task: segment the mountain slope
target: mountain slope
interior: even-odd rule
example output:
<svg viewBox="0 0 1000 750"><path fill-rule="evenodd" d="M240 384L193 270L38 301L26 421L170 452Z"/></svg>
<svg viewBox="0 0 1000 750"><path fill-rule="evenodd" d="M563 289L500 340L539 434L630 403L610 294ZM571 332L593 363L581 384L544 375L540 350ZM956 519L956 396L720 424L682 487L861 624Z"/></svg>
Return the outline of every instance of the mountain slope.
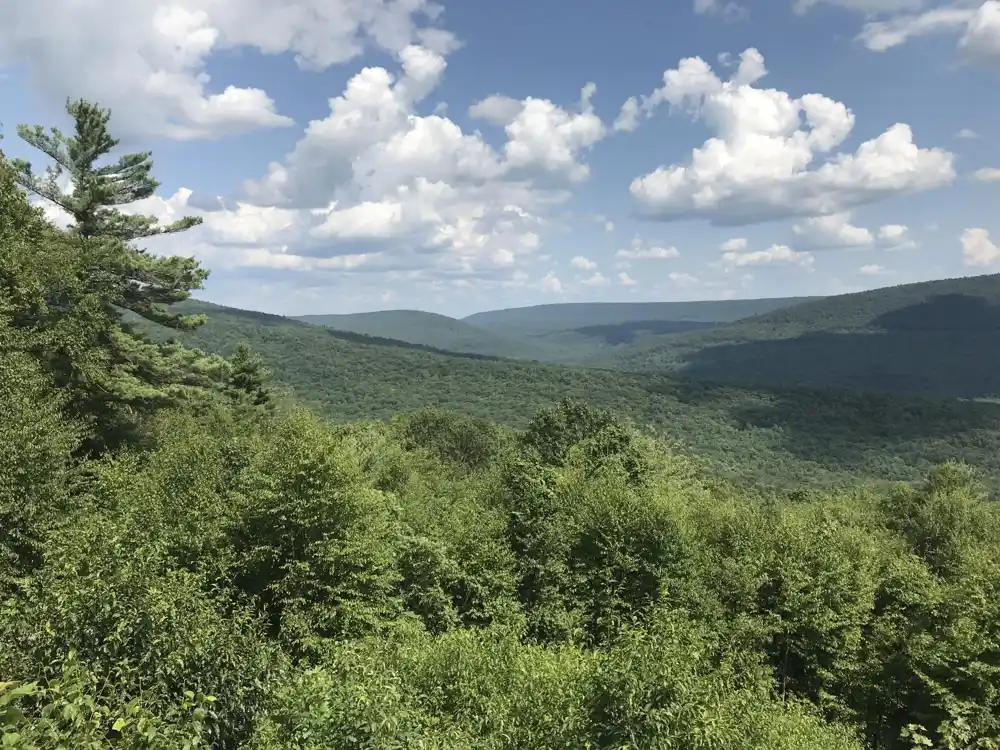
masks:
<svg viewBox="0 0 1000 750"><path fill-rule="evenodd" d="M820 299L698 332L648 339L596 355L588 364L640 372L675 372L690 377L730 383L830 387L920 395L949 395L973 398L1000 395L1000 274L904 285Z"/></svg>
<svg viewBox="0 0 1000 750"><path fill-rule="evenodd" d="M1000 405L933 399L907 399L887 396L826 393L793 389L752 391L731 387L686 382L660 376L647 376L433 352L397 342L346 334L280 317L190 302L177 306L191 312L208 312L208 325L180 339L206 350L227 354L243 340L264 356L278 383L293 389L300 399L333 419L382 417L427 406L443 407L517 426L524 424L538 409L566 396L609 408L655 428L707 462L710 471L740 481L786 486L791 484L828 485L865 479L916 480L933 464L951 458L965 458L986 469L1000 471Z"/></svg>
<svg viewBox="0 0 1000 750"><path fill-rule="evenodd" d="M464 322L493 330L513 330L535 334L596 326L615 325L638 321L683 321L695 323L716 323L732 321L800 303L812 298L778 298L769 299L635 303L563 303L504 309L478 313L462 318Z"/></svg>
<svg viewBox="0 0 1000 750"><path fill-rule="evenodd" d="M336 315L316 315L298 316L296 320L337 330L397 340L431 347L441 350L489 355L503 357L530 359L546 356L546 347L527 338L484 329L460 320L439 314L415 310L392 310L367 313Z"/></svg>

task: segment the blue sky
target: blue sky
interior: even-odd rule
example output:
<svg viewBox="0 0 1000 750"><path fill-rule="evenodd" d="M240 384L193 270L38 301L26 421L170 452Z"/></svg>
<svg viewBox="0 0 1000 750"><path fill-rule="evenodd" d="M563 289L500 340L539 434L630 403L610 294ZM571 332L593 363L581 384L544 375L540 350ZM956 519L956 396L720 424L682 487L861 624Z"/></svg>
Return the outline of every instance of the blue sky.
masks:
<svg viewBox="0 0 1000 750"><path fill-rule="evenodd" d="M62 102L78 95L108 105L123 150L152 149L161 189L136 209L168 219L189 213L204 216L201 228L148 244L152 252L192 254L213 271L202 297L227 305L290 314L417 308L459 316L498 307L561 301L639 301L833 294L892 284L1000 271L1000 151L994 130L1000 105L993 93L1000 73L1000 3L922 0L677 0L447 2L419 0L136 0L124 5L103 0L53 0L0 6L0 116L7 155L31 157L12 129L19 122L66 126Z"/></svg>

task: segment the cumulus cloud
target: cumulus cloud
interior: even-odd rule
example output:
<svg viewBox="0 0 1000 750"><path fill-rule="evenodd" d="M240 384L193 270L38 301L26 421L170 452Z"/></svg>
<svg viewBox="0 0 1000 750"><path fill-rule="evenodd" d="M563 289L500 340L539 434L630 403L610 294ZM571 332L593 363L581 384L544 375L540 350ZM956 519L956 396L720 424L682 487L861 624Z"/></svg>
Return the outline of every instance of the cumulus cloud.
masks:
<svg viewBox="0 0 1000 750"><path fill-rule="evenodd" d="M875 275L884 275L887 271L883 266L876 264L868 264L860 267L859 272L864 275L874 276Z"/></svg>
<svg viewBox="0 0 1000 750"><path fill-rule="evenodd" d="M638 282L634 279L625 271L622 271L618 273L619 284L626 286L635 286Z"/></svg>
<svg viewBox="0 0 1000 750"><path fill-rule="evenodd" d="M427 0L298 0L294 3L265 0L210 0L194 3L163 4L157 0L134 0L127 3L54 1L43 3L0 3L0 65L24 65L33 88L53 105L79 95L113 109L116 131L122 135L179 139L212 138L260 127L288 126L293 120L277 112L273 100L262 89L215 86L205 70L207 60L216 51L249 46L265 54L292 53L301 69L319 70L357 58L370 45L395 55L417 41L441 54L456 46L451 34L432 25L440 9Z"/></svg>
<svg viewBox="0 0 1000 750"><path fill-rule="evenodd" d="M593 83L583 87L578 104L571 110L542 99L529 98L519 102L496 94L472 106L472 113L504 128L507 138L502 150L495 149L477 133L466 133L453 121L439 114L417 115L415 107L435 90L448 66L444 56L427 47L409 46L399 52L402 70L398 76L381 67L366 67L352 78L341 95L330 100L330 115L309 123L302 138L281 162L273 162L263 177L243 183L246 203L296 210L311 217L310 239L324 242L323 253L339 247L371 247L395 254L418 253L442 267L466 272L516 266L519 259L536 252L548 222L546 213L570 195L563 187L586 178L589 170L581 159L586 150L605 135L605 126L592 110Z"/></svg>
<svg viewBox="0 0 1000 750"><path fill-rule="evenodd" d="M634 238L631 243L630 247L621 249L616 252L616 256L625 260L662 260L675 258L679 257L679 252L674 246L648 246L639 238Z"/></svg>
<svg viewBox="0 0 1000 750"><path fill-rule="evenodd" d="M855 226L850 223L850 214L845 212L825 216L813 217L792 226L792 230L800 246L815 249L858 247L870 245L875 241L869 229Z"/></svg>
<svg viewBox="0 0 1000 750"><path fill-rule="evenodd" d="M764 250L747 252L727 252L723 254L722 261L725 266L732 267L742 267L754 265L781 264L791 264L806 267L811 266L815 259L810 253L796 251L786 245L775 244Z"/></svg>
<svg viewBox="0 0 1000 750"><path fill-rule="evenodd" d="M597 263L583 256L574 256L571 261L571 265L572 267L584 270L592 270L597 268Z"/></svg>
<svg viewBox="0 0 1000 750"><path fill-rule="evenodd" d="M1000 180L1000 168L979 168L974 173L974 178L980 181L995 181Z"/></svg>
<svg viewBox="0 0 1000 750"><path fill-rule="evenodd" d="M720 249L726 252L738 252L746 249L748 243L746 238L739 237L735 237L727 240L720 245Z"/></svg>
<svg viewBox="0 0 1000 750"><path fill-rule="evenodd" d="M979 134L973 130L968 128L963 128L956 133L955 137L960 139L971 140L979 138Z"/></svg>
<svg viewBox="0 0 1000 750"><path fill-rule="evenodd" d="M599 272L595 272L592 276L581 281L580 283L587 286L604 286L609 284L610 280L608 279Z"/></svg>
<svg viewBox="0 0 1000 750"><path fill-rule="evenodd" d="M910 237L907 225L891 224L881 226L878 230L877 239L879 244L886 249L893 250L909 249L915 247L917 243Z"/></svg>
<svg viewBox="0 0 1000 750"><path fill-rule="evenodd" d="M701 282L699 278L689 273L673 271L669 273L667 277L671 283L681 287L690 287L698 285Z"/></svg>
<svg viewBox="0 0 1000 750"><path fill-rule="evenodd" d="M902 14L885 20L869 22L857 37L871 50L883 51L905 43L914 38L935 33L962 32L957 46L960 54L968 60L988 65L1000 65L1000 0L987 0L975 7L967 3L957 3L919 13Z"/></svg>
<svg viewBox="0 0 1000 750"><path fill-rule="evenodd" d="M471 118L484 120L500 126L504 126L514 121L522 111L524 106L522 101L498 94L494 94L470 106L468 113Z"/></svg>
<svg viewBox="0 0 1000 750"><path fill-rule="evenodd" d="M561 293L563 289L561 282L553 272L549 272L541 280L538 285L541 290L545 292L556 293Z"/></svg>
<svg viewBox="0 0 1000 750"><path fill-rule="evenodd" d="M986 229L978 228L969 228L964 230L961 239L964 261L969 266L988 266L996 264L1000 257L1000 248L992 241L989 233Z"/></svg>
<svg viewBox="0 0 1000 750"><path fill-rule="evenodd" d="M693 151L689 163L661 167L632 181L630 192L646 217L667 220L702 216L719 225L738 225L791 216L813 216L837 213L893 196L949 185L955 177L952 153L939 148L918 148L909 125L899 122L874 139L863 142L854 153L834 153L854 129L855 115L843 104L816 93L793 98L786 92L754 86L767 72L762 55L752 47L741 54L739 65L728 81L722 81L702 58L686 58L663 75L663 86L636 104L637 111L648 117L663 103L704 121L717 134Z"/></svg>

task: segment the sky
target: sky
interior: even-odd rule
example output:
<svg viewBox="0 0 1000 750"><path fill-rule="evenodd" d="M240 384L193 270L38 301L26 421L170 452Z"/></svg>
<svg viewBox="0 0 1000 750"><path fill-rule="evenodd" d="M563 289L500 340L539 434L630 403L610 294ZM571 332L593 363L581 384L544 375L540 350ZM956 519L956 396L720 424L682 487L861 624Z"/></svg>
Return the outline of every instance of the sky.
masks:
<svg viewBox="0 0 1000 750"><path fill-rule="evenodd" d="M50 0L0 3L0 119L4 152L44 168L46 159L16 137L18 122L68 128L65 99L82 97L111 109L111 133L122 140L115 154L151 150L160 189L129 209L170 221L188 214L204 217L197 229L147 241L149 252L195 256L212 274L197 296L224 305L290 315L416 308L459 317L487 309L556 302L659 301L839 294L895 284L1000 271L1000 96L1000 1L872 0L474 0Z"/></svg>

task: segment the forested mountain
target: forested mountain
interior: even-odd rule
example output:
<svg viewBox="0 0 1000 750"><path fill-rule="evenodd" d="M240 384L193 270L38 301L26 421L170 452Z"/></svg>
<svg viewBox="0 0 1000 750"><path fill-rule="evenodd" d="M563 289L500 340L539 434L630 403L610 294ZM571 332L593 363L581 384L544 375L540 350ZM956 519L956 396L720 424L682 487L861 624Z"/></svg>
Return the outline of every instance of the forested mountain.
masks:
<svg viewBox="0 0 1000 750"><path fill-rule="evenodd" d="M247 342L272 368L275 380L322 414L338 420L381 418L425 407L438 407L520 428L539 410L565 396L611 409L661 433L710 466L713 473L739 481L787 487L836 485L853 480L914 480L939 461L963 458L1000 475L1000 405L794 389L750 390L650 376L432 352L391 340L375 340L304 324L288 318L188 301L174 306L175 313L208 315L208 323L180 337L182 343L227 356L239 342ZM175 335L162 330L161 338Z"/></svg>
<svg viewBox="0 0 1000 750"><path fill-rule="evenodd" d="M715 323L728 322L798 304L811 298L776 298L770 299L731 300L680 302L608 303L559 303L481 312L462 318L467 323L494 330L512 330L535 334L584 328L594 326L610 326L636 322L667 321L697 323Z"/></svg>
<svg viewBox="0 0 1000 750"><path fill-rule="evenodd" d="M910 284L816 300L703 331L644 340L595 355L587 364L643 372L680 373L689 377L728 383L828 387L907 394L991 397L1000 394L1000 361L993 353L1000 350L1000 275L983 276Z"/></svg>
<svg viewBox="0 0 1000 750"><path fill-rule="evenodd" d="M399 310L343 315L306 315L294 319L333 329L398 340L442 350L553 363L583 363L610 355L608 351L623 344L643 341L658 335L702 330L729 321L806 299L791 298L778 300L711 301L688 303L573 303L509 309L479 313L460 320L437 314L413 310Z"/></svg>
<svg viewBox="0 0 1000 750"><path fill-rule="evenodd" d="M550 348L512 331L502 333L484 329L444 315L414 310L392 310L375 312L340 315L315 315L297 316L296 320L339 330L422 345L441 350L522 359L540 359L546 357Z"/></svg>
<svg viewBox="0 0 1000 750"><path fill-rule="evenodd" d="M68 103L74 135L20 127L19 135L63 166L75 189L0 155L0 747L18 750L195 750L576 750L884 750L997 748L1000 744L1000 508L988 489L996 486L1000 405L783 390L761 393L641 376L458 355L190 301L206 274L191 258L152 256L138 245L144 237L193 226L191 218L168 226L118 209L154 192L149 153L109 160L108 111L82 101ZM61 205L72 217L66 230L51 225L21 190ZM752 484L777 478L805 482L781 493ZM636 427L627 416L658 425L661 437ZM685 454L700 447L709 454L704 464Z"/></svg>

